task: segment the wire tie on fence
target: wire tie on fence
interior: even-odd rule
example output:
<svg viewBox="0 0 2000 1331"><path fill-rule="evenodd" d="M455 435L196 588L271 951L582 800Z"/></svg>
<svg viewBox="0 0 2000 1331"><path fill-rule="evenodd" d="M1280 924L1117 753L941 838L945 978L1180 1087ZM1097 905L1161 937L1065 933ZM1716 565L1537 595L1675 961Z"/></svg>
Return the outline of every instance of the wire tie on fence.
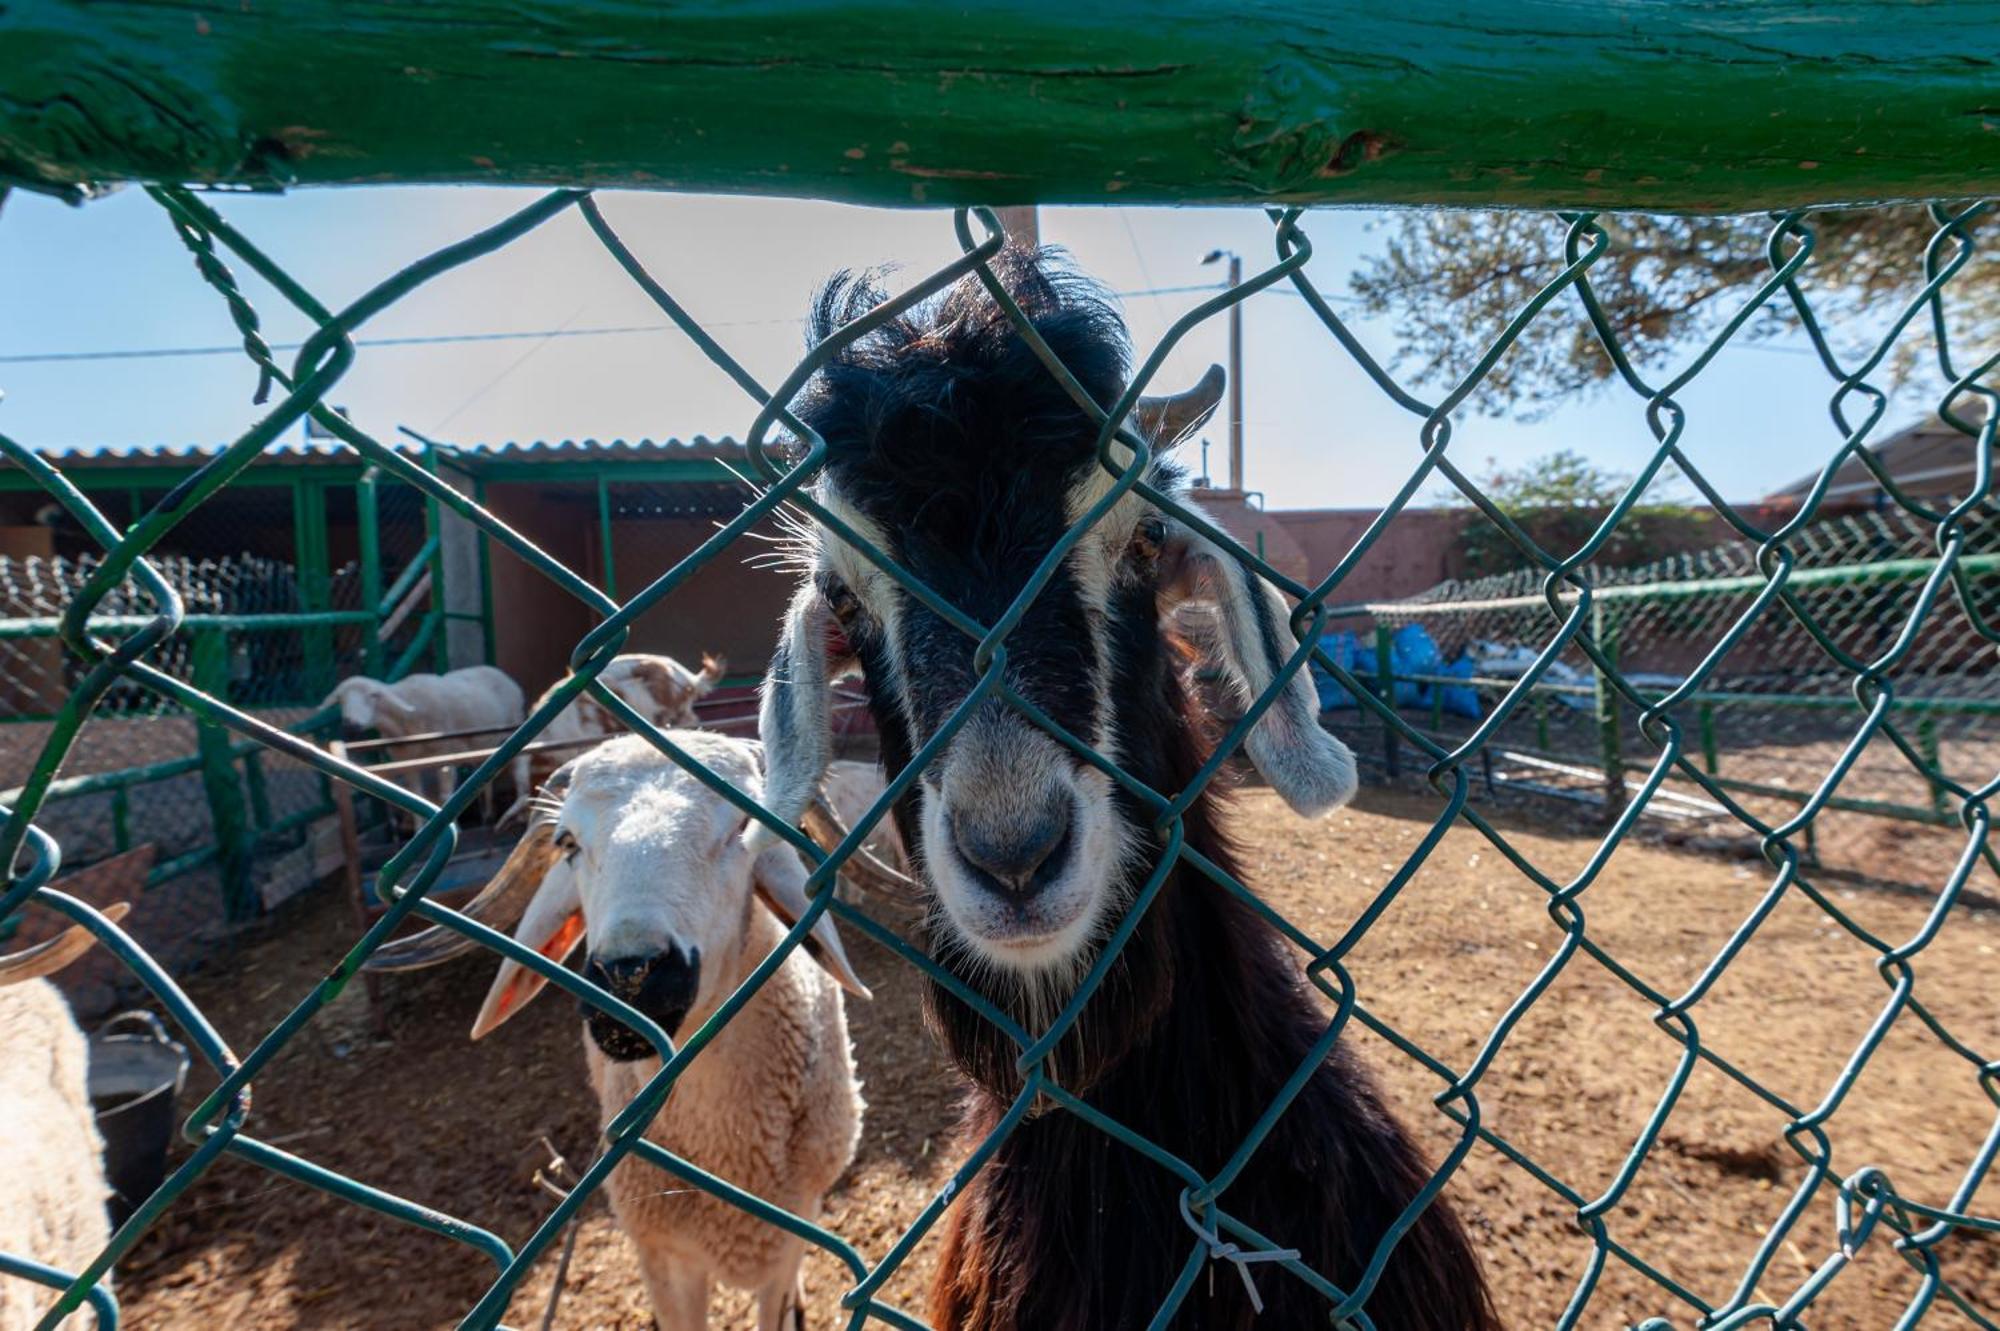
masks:
<svg viewBox="0 0 2000 1331"><path fill-rule="evenodd" d="M1255 1314L1262 1314L1263 1304L1250 1267L1251 1263L1297 1261L1302 1256L1298 1249L1245 1249L1233 1242L1222 1239L1213 1223L1205 1228L1188 1215L1184 1199L1183 1206L1184 1216L1208 1250L1208 1259L1211 1264L1208 1269L1209 1293L1213 1296L1215 1262L1224 1261L1231 1263L1241 1279Z"/></svg>

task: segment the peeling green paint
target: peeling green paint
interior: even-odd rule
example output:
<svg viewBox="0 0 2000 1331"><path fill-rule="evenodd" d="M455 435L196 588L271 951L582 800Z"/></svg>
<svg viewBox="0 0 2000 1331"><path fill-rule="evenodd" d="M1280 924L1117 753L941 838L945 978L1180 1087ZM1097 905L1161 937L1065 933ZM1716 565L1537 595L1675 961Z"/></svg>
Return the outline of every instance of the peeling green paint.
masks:
<svg viewBox="0 0 2000 1331"><path fill-rule="evenodd" d="M2000 2L1904 5L1878 0L1518 0L1505 6L1409 0L1395 6L1285 2L1058 5L1011 0L974 7L794 0L657 5L628 0L473 1L442 8L317 0L258 7L25 0L0 9L0 179L78 196L119 180L163 180L258 187L391 181L592 184L806 196L888 205L1102 201L1423 203L1721 210L2000 191Z"/></svg>

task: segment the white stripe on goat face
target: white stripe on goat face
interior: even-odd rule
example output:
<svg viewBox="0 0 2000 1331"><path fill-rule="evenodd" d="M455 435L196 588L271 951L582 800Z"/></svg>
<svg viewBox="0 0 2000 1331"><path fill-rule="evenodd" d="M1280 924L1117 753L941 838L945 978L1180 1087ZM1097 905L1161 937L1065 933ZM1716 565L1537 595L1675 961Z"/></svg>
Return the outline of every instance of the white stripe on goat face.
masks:
<svg viewBox="0 0 2000 1331"><path fill-rule="evenodd" d="M1072 968L1115 905L1115 889L1130 847L1130 833L1114 810L1111 780L1002 702L982 706L923 774L919 815L923 867L956 935L984 962L1006 970L1047 975ZM1089 719L1079 735L1114 762L1119 758L1109 630L1114 589L1135 530L1152 506L1128 493L1077 542L1047 594L1075 594L1090 643ZM832 532L817 530L812 566L855 594L872 622L866 631L878 646L871 664L888 677L874 682L878 701L891 701L917 747L931 736L904 682L922 672L910 661L905 592ZM823 478L816 495L839 519L887 553L896 553L881 527ZM1072 523L1103 498L1114 480L1093 463L1079 474L1062 505ZM1013 682L1025 686L1030 669L1014 665ZM957 632L926 615L926 631Z"/></svg>

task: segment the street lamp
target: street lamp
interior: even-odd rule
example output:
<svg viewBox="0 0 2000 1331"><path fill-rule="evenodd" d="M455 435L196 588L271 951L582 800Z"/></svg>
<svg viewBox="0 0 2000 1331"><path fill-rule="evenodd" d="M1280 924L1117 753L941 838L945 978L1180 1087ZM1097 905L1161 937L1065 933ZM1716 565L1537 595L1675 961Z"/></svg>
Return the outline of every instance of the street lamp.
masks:
<svg viewBox="0 0 2000 1331"><path fill-rule="evenodd" d="M1241 301L1230 305L1228 313L1229 321L1229 396L1228 413L1229 441L1228 486L1232 490L1241 492L1244 488L1243 465L1243 390ZM1242 281L1242 260L1234 251L1218 248L1210 251L1201 261L1204 266L1228 259L1228 288L1234 290Z"/></svg>

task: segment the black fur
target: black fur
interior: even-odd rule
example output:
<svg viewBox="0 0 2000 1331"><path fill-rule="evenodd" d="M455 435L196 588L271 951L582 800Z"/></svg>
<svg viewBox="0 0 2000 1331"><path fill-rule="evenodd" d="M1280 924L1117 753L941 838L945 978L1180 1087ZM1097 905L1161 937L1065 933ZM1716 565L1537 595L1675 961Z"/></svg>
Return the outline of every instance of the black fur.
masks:
<svg viewBox="0 0 2000 1331"><path fill-rule="evenodd" d="M888 532L896 556L943 597L984 623L999 615L1064 528L1064 497L1093 456L1094 428L972 279L837 356L810 390L799 415L827 438L833 484ZM1277 933L1195 872L1176 870L1054 1060L1064 1086L1209 1176L1222 1166L1325 1030L1328 1016ZM1178 1209L1179 1179L1073 1115L1053 1109L1025 1121L952 1207L931 1316L945 1331L1079 1331L1146 1326L1196 1244ZM1431 1172L1346 1045L1336 1045L1227 1193L1222 1206L1346 1289L1359 1278L1381 1236ZM1181 684L1182 648L1163 632L1154 588L1137 578L1119 584L1101 640L1112 671L1121 761L1157 791L1182 790L1211 742ZM971 640L904 596L902 641L891 645L865 625L850 638L868 676L885 767L898 773L972 685ZM1403 1238L1365 1309L1379 1331L1490 1331L1496 1324L1467 1234L1442 1200ZM1124 326L1098 290L1042 253L1008 251L997 265L1003 281L1063 361L1101 403L1117 397L1128 366ZM1089 684L1100 648L1071 579L1059 575L1007 643L1016 686L1078 735L1095 730ZM991 1131L1021 1086L1013 1044L940 986L929 989L928 1015L969 1084L965 1129L974 1140ZM1329 1303L1305 1282L1269 1264L1253 1267L1265 1310L1257 1317L1234 1267L1198 1280L1175 1324L1186 1328L1325 1326ZM819 339L879 300L874 283L842 274L817 299L812 332ZM1211 795L1186 812L1186 844L1227 868L1234 860ZM895 815L922 861L919 782ZM1150 828L1152 817L1120 790L1120 815L1134 828ZM984 992L1002 1006L1019 1002L1003 981ZM1128 901L1157 858L1119 884ZM908 715L892 688L906 680Z"/></svg>

